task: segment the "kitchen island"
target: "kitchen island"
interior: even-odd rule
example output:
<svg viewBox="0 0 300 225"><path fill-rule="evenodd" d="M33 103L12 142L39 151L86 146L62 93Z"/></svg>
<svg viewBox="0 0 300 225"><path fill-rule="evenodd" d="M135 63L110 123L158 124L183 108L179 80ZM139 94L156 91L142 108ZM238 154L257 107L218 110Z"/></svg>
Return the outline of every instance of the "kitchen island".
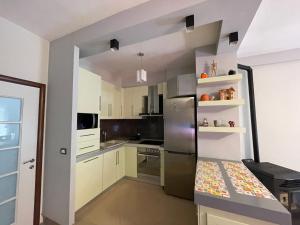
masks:
<svg viewBox="0 0 300 225"><path fill-rule="evenodd" d="M273 224L287 225L291 225L291 216L287 209L280 204L277 200L241 162L224 160L209 158L198 158L195 182L195 186L194 199L195 203L198 207L198 225L269 225Z"/></svg>

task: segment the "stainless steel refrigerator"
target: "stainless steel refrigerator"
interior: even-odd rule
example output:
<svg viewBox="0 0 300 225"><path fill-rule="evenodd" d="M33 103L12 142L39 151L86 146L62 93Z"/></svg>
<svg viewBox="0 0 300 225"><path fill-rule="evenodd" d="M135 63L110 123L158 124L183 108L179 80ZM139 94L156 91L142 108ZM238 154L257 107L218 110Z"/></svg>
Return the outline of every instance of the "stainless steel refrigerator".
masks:
<svg viewBox="0 0 300 225"><path fill-rule="evenodd" d="M187 199L193 199L194 193L195 174L197 154L196 149L196 122L195 97L181 97L179 98L167 99L164 104L164 146L165 152L164 156L165 170L165 192L168 194Z"/></svg>

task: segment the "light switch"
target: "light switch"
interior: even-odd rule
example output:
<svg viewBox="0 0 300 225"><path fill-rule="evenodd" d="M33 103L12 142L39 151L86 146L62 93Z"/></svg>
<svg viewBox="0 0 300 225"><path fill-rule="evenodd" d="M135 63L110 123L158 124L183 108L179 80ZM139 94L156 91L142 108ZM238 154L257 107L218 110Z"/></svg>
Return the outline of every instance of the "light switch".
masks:
<svg viewBox="0 0 300 225"><path fill-rule="evenodd" d="M60 148L60 154L65 155L67 155L67 149L65 148Z"/></svg>

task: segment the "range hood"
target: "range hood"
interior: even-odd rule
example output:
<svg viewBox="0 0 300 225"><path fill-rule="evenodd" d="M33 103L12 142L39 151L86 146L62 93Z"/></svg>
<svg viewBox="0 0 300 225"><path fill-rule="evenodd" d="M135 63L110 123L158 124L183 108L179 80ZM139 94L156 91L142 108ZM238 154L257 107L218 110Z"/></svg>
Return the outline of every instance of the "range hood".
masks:
<svg viewBox="0 0 300 225"><path fill-rule="evenodd" d="M143 112L139 114L141 115L139 116L162 116L163 114L163 95L159 95L158 92L158 86L156 85L151 85L153 86L148 86L148 96L143 96Z"/></svg>

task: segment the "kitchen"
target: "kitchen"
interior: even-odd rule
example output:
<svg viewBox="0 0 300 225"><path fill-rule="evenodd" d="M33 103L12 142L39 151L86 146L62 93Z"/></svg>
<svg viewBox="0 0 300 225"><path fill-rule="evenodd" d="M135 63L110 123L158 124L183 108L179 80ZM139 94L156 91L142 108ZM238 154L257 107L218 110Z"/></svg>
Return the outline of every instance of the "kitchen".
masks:
<svg viewBox="0 0 300 225"><path fill-rule="evenodd" d="M265 194L253 194L253 186L247 193L239 193L231 179L235 174L225 175L230 170L242 171L246 179L258 181L249 174L243 172L245 167L239 162L245 155L242 141L250 131L244 127L240 109L249 104L246 96L241 93L242 82L248 80L237 68L236 50L245 33L244 28L248 26L258 4L254 3L246 3L253 6L253 10L241 10L250 17L237 26L233 26L229 29L226 25L232 15L226 14L223 21L212 18L194 27L191 21L191 10L199 20L207 5L198 4L197 8L183 9L179 15L175 13L170 17L178 19L168 23L170 15L120 30L112 35L96 37L88 43L84 40L75 51L80 58L72 72L75 86L71 88L77 110L72 109L71 143L71 151L67 148L58 147L61 161L56 153L48 151L47 155L44 215L62 224L72 223L85 224L109 223L146 224L261 224L276 224L276 218L281 218L280 224L290 224L290 214L265 188L259 185L259 190ZM48 98L59 107L61 102L54 98L57 82L66 82L54 71L61 70L59 60L55 59L55 64L51 66L52 95ZM70 179L59 182L51 182L51 178L60 179L53 175L59 170L51 166L51 161L62 167L64 160ZM67 214L53 209L57 202L63 202L64 198L70 203ZM48 145L57 146L56 141L51 137L51 133L60 132L60 128L54 131L50 126L48 134ZM59 186L70 195L53 195ZM253 209L263 212L263 208L272 213L264 215L253 213ZM220 182L223 195L219 197L216 182ZM60 46L53 45L60 57ZM59 127L50 115L49 124L53 121ZM146 37L140 34L147 30ZM207 183L213 186L208 188Z"/></svg>

